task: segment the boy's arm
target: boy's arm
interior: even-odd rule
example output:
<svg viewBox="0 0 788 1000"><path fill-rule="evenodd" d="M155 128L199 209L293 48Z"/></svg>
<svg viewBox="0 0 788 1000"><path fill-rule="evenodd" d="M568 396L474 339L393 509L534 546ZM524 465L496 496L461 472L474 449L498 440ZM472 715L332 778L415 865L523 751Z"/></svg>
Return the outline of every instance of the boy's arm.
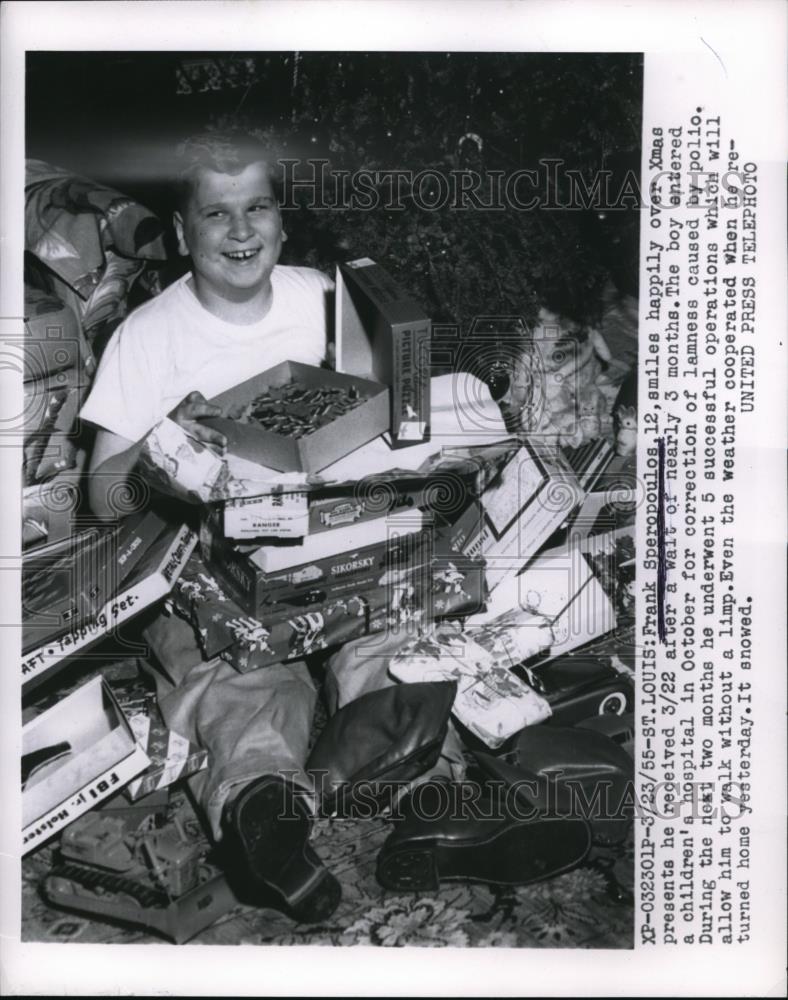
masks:
<svg viewBox="0 0 788 1000"><path fill-rule="evenodd" d="M111 431L100 429L96 436L89 469L88 491L90 507L95 515L102 520L112 520L118 515L111 498L119 491L131 486L130 481L145 440L135 443ZM126 513L129 506L124 505Z"/></svg>
<svg viewBox="0 0 788 1000"><path fill-rule="evenodd" d="M113 503L113 497L119 497L128 491L127 496L139 495L141 505L146 497L146 489L133 490L134 469L145 444L145 437L136 443L114 432L100 428L96 436L89 471L89 500L92 511L102 520L111 520L119 513ZM220 408L207 402L202 394L196 391L191 393L170 413L169 418L180 425L190 435L220 454L226 450L226 438L219 432L200 423L200 418L221 415ZM124 514L129 512L127 501L124 497Z"/></svg>

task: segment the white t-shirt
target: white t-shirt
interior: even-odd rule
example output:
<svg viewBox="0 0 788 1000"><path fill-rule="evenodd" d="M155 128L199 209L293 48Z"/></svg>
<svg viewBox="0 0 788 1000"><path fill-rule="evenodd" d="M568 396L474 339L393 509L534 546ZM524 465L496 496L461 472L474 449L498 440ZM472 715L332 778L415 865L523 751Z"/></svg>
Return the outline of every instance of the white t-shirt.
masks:
<svg viewBox="0 0 788 1000"><path fill-rule="evenodd" d="M273 295L270 310L258 324L236 325L217 318L200 304L185 275L154 299L133 311L114 333L102 357L89 398L82 409L80 417L135 442L139 440L193 390L200 391L207 399L287 359L317 366L325 359L329 311L328 297L333 287L331 280L315 269L276 265L271 276Z"/></svg>

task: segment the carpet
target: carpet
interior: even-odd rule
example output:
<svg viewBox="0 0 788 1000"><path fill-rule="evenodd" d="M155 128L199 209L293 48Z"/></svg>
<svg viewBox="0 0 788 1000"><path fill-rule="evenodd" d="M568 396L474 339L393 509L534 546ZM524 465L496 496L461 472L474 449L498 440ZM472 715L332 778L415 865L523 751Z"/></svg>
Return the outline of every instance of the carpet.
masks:
<svg viewBox="0 0 788 1000"><path fill-rule="evenodd" d="M631 836L619 847L595 848L581 867L542 883L520 888L479 885L463 882L443 884L437 893L401 894L384 891L375 880L376 856L391 827L385 819L319 819L313 825L312 844L342 885L343 902L324 925L299 925L275 910L238 906L190 941L195 944L310 945L347 945L451 947L632 948L634 917L632 901L633 845ZM45 846L23 861L22 896L22 936L24 941L102 943L167 943L161 938L140 928L112 924L52 907L40 896L40 883L55 861L55 848ZM178 809L191 810L185 796L180 797ZM187 822L199 828L193 812Z"/></svg>

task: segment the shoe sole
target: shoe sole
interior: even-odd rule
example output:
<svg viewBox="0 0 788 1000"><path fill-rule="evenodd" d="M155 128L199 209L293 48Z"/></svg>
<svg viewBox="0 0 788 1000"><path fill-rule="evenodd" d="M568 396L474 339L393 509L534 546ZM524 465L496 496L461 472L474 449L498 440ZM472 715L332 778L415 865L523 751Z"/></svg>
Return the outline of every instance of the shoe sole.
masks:
<svg viewBox="0 0 788 1000"><path fill-rule="evenodd" d="M341 887L308 843L310 819L304 805L295 794L277 779L261 781L242 793L233 805L233 824L236 829L253 878L265 887L277 893L295 918L301 922L320 922L335 910L341 898Z"/></svg>
<svg viewBox="0 0 788 1000"><path fill-rule="evenodd" d="M378 880L384 888L403 891L437 891L441 881L462 880L489 884L526 885L556 876L579 865L587 855L591 845L589 826L582 820L544 819L536 822L511 825L489 839L459 846L439 841L427 841L417 847L405 845L383 852L379 858L377 874Z"/></svg>

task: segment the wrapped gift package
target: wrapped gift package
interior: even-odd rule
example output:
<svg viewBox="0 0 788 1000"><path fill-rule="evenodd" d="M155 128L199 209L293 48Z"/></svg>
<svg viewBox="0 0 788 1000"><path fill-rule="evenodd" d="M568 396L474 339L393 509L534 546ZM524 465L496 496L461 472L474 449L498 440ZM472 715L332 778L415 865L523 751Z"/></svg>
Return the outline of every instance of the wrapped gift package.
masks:
<svg viewBox="0 0 788 1000"><path fill-rule="evenodd" d="M206 657L222 654L241 672L303 656L308 652L339 645L352 639L393 628L413 629L433 616L467 615L477 611L485 604L484 563L476 560L451 560L444 556L432 556L429 562L409 562L403 567L378 574L371 583L367 577L356 577L355 587L325 601L320 591L312 604L301 603L309 597L309 590L293 595L290 614L281 614L287 604L271 605L259 616L248 615L207 571L195 553L173 590L172 601L176 611L192 624Z"/></svg>
<svg viewBox="0 0 788 1000"><path fill-rule="evenodd" d="M133 803L151 793L162 790L177 780L191 776L207 766L208 752L167 728L159 710L155 694L148 692L140 696L128 687L120 686L114 690L116 698L130 725L136 740L150 759L149 766L128 784L123 792Z"/></svg>
<svg viewBox="0 0 788 1000"><path fill-rule="evenodd" d="M420 306L399 287L382 267L367 257L338 266L336 277L336 370L373 379L390 387L390 415L387 423L394 447L427 441L430 435L430 360L431 322Z"/></svg>
<svg viewBox="0 0 788 1000"><path fill-rule="evenodd" d="M512 735L527 726L545 721L552 714L548 702L512 672L508 664L500 658L493 642L481 645L476 635L466 633L454 625L439 625L427 634L413 639L394 655L389 665L389 673L398 680L408 683L442 680L456 680L457 693L452 712L457 719L488 746L496 748Z"/></svg>
<svg viewBox="0 0 788 1000"><path fill-rule="evenodd" d="M416 588L421 592L425 619L465 615L479 612L485 607L487 597L486 564L483 559L473 559L434 552L428 567L417 567L415 573L421 575L421 586Z"/></svg>
<svg viewBox="0 0 788 1000"><path fill-rule="evenodd" d="M29 852L104 799L121 790L129 781L148 767L150 760L136 740L132 730L110 688L100 677L96 677L29 722L22 730L22 799L23 853Z"/></svg>
<svg viewBox="0 0 788 1000"><path fill-rule="evenodd" d="M146 436L138 461L139 469L155 488L163 494L193 503L208 502L214 498L214 491L220 492L229 475L226 462L211 449L187 434L181 426L168 418L163 418Z"/></svg>
<svg viewBox="0 0 788 1000"><path fill-rule="evenodd" d="M246 613L222 589L218 582L203 571L199 560L195 560L175 587L173 602L176 611L192 624L206 658L221 655L242 672L302 657L318 650L343 643L385 627L388 591L383 588L369 589L359 594L348 593L305 610L299 609L288 618L277 617L266 623Z"/></svg>
<svg viewBox="0 0 788 1000"><path fill-rule="evenodd" d="M229 451L240 457L280 471L317 472L384 432L388 428L389 392L385 385L366 379L295 362L286 361L211 399L212 403L222 408L223 416L203 421L226 436Z"/></svg>

